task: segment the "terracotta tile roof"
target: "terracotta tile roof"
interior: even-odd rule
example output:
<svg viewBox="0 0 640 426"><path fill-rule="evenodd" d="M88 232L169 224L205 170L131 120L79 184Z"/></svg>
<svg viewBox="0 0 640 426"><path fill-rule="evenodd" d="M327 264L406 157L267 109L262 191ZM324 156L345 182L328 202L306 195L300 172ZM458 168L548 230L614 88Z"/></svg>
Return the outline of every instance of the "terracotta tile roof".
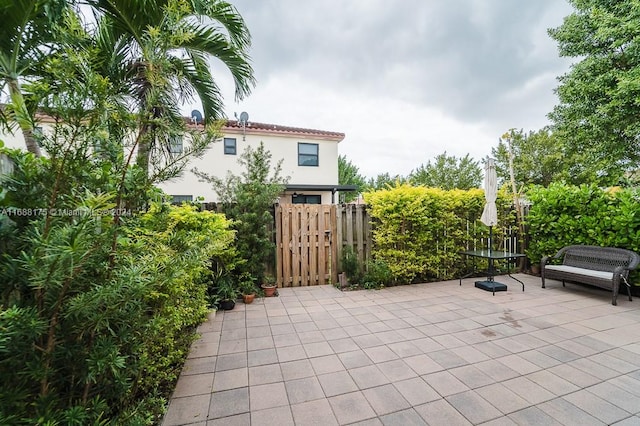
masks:
<svg viewBox="0 0 640 426"><path fill-rule="evenodd" d="M265 133L286 134L303 136L328 138L328 139L340 141L344 139L345 135L344 133L320 130L287 126L249 121L249 122L245 130L248 133L256 132L261 133ZM228 130L241 131L242 129L237 120L228 120L222 130Z"/></svg>
<svg viewBox="0 0 640 426"><path fill-rule="evenodd" d="M297 136L313 138L319 138L333 140L339 142L345 138L345 133L330 131L279 125L249 121L245 131L247 133L259 133L282 134L288 134L292 136ZM227 130L237 132L241 132L243 128L239 125L237 120L227 120L222 130ZM55 118L41 112L37 112L35 117L38 122L55 123ZM194 126L193 120L189 117L182 117L188 126ZM5 104L0 104L0 108L4 108Z"/></svg>

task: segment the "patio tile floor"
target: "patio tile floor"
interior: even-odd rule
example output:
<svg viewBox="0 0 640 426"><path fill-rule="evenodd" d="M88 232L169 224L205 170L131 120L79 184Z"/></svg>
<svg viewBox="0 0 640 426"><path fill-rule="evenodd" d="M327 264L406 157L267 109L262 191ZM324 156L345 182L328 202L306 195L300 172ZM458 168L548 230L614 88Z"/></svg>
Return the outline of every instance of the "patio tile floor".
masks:
<svg viewBox="0 0 640 426"><path fill-rule="evenodd" d="M330 286L279 289L280 297L260 299L249 305L238 303L233 311L212 313L199 329L201 337L192 347L162 423L163 426L192 425L430 425L536 425L595 424L640 425L640 300L630 302L620 294L617 307L610 304L610 293L573 285L564 288L553 280L542 290L539 277L515 275L526 283L525 293L516 281L500 276L497 280L508 285L508 291L492 294L474 287L474 279L423 284L393 287L375 291L342 292Z"/></svg>

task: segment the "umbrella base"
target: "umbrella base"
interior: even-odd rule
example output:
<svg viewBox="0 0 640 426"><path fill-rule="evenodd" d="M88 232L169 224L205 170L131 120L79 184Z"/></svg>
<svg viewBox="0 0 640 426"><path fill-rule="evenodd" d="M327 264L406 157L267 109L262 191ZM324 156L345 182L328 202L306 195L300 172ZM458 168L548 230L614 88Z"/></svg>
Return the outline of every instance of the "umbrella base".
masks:
<svg viewBox="0 0 640 426"><path fill-rule="evenodd" d="M507 291L507 285L498 282L492 281L476 281L475 283L475 287L488 291L492 291L494 293L500 291Z"/></svg>

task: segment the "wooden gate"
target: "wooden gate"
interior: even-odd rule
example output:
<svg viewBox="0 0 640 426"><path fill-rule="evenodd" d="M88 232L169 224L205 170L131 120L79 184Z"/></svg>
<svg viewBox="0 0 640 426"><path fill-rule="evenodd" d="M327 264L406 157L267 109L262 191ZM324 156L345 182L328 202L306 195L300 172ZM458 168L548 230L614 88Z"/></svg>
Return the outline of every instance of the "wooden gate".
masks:
<svg viewBox="0 0 640 426"><path fill-rule="evenodd" d="M277 206L275 210L276 244L276 270L278 287L304 286L330 284L337 282L337 243L336 238L337 230L336 205L288 204Z"/></svg>

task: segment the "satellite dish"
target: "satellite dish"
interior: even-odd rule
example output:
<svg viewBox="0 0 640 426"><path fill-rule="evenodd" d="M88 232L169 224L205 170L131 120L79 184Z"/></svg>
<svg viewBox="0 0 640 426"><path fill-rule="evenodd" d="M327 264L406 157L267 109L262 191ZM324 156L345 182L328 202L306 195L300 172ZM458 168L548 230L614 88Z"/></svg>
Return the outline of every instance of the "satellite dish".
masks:
<svg viewBox="0 0 640 426"><path fill-rule="evenodd" d="M203 117L201 112L197 110L193 110L191 113L191 117L192 123L197 124L202 124L203 122Z"/></svg>
<svg viewBox="0 0 640 426"><path fill-rule="evenodd" d="M241 112L239 119L237 113L234 113L235 116L237 121L238 126L242 128L243 132L243 141L246 140L246 128L248 125L249 116L247 112L243 111L244 112Z"/></svg>

